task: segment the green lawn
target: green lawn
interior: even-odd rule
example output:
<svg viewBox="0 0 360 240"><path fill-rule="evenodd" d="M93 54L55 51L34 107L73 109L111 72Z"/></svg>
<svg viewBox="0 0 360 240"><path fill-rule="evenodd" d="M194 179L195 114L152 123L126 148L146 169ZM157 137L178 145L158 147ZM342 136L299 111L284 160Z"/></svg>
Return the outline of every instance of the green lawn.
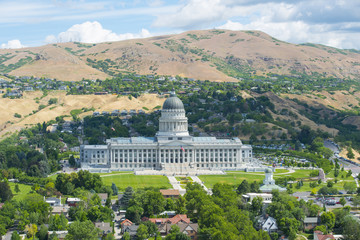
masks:
<svg viewBox="0 0 360 240"><path fill-rule="evenodd" d="M9 184L15 200L23 200L26 196L31 190L31 186L29 185L22 184L18 183L18 184L20 191L21 192L17 193L15 191L15 186L16 184L12 182L9 182Z"/></svg>
<svg viewBox="0 0 360 240"><path fill-rule="evenodd" d="M265 173L261 172L255 172L233 171L228 171L226 175L203 175L199 176L199 177L203 183L204 181L205 186L209 188L212 188L214 184L219 183L225 183L233 185L237 185L241 183L245 179L249 182L257 181L262 183L265 177ZM297 170L293 173L285 174L283 174L289 172L288 170L284 169L277 169L275 173L274 174L274 178L278 178L287 176L291 176L297 178L302 178L309 177L310 173L313 170L305 170L303 169Z"/></svg>
<svg viewBox="0 0 360 240"><path fill-rule="evenodd" d="M170 188L172 187L168 180L169 179L165 176L157 175L135 175L131 172L128 172L124 173L103 174L99 174L102 178L104 184L110 186L111 186L114 182L120 191L124 191L126 187L130 186L134 188L135 189L148 187L163 188Z"/></svg>

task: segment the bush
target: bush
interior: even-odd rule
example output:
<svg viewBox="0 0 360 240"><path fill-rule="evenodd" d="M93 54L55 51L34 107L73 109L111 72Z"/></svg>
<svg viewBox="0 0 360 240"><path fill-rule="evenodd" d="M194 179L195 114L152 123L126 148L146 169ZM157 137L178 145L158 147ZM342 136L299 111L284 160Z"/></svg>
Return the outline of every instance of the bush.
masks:
<svg viewBox="0 0 360 240"><path fill-rule="evenodd" d="M19 118L23 117L20 115L21 114L16 113L15 112L14 117Z"/></svg>

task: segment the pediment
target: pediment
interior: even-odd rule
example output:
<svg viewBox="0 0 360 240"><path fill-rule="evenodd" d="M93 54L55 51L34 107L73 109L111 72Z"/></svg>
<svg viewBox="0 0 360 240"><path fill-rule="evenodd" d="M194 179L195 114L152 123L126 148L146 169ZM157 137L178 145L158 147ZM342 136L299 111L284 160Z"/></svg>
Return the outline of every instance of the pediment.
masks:
<svg viewBox="0 0 360 240"><path fill-rule="evenodd" d="M188 142L184 141L176 140L169 140L169 142L163 142L159 144L160 147L164 146L173 147L180 147L178 148L183 147L185 150L186 148L187 147L192 147L193 145Z"/></svg>

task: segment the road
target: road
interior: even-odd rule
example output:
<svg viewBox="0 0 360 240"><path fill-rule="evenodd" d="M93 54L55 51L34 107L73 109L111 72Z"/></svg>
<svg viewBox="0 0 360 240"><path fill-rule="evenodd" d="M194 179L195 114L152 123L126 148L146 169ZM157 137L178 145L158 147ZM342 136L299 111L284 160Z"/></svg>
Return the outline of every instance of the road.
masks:
<svg viewBox="0 0 360 240"><path fill-rule="evenodd" d="M324 146L328 148L334 152L333 159L337 158L340 164L342 164L344 167L344 169L349 170L351 169L352 172L355 176L359 174L360 172L360 167L345 161L340 159L335 156L335 152L339 152L340 150L334 143L328 140L325 140L324 142Z"/></svg>

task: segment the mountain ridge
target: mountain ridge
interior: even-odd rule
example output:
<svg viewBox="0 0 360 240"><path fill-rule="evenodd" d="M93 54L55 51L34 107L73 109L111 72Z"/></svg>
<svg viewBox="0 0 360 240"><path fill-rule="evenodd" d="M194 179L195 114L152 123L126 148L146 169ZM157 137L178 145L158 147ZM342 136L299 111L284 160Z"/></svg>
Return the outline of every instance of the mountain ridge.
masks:
<svg viewBox="0 0 360 240"><path fill-rule="evenodd" d="M78 81L84 79L103 79L125 73L150 74L180 76L202 80L219 81L238 81L238 79L259 75L274 74L288 75L303 74L335 77L340 78L360 78L360 51L339 49L319 44L306 43L302 44L293 44L278 40L265 33L257 31L203 30L194 30L178 34L158 36L148 38L92 44L73 42L50 44L38 47L18 49L0 49L0 71L18 76L48 77L68 81Z"/></svg>

